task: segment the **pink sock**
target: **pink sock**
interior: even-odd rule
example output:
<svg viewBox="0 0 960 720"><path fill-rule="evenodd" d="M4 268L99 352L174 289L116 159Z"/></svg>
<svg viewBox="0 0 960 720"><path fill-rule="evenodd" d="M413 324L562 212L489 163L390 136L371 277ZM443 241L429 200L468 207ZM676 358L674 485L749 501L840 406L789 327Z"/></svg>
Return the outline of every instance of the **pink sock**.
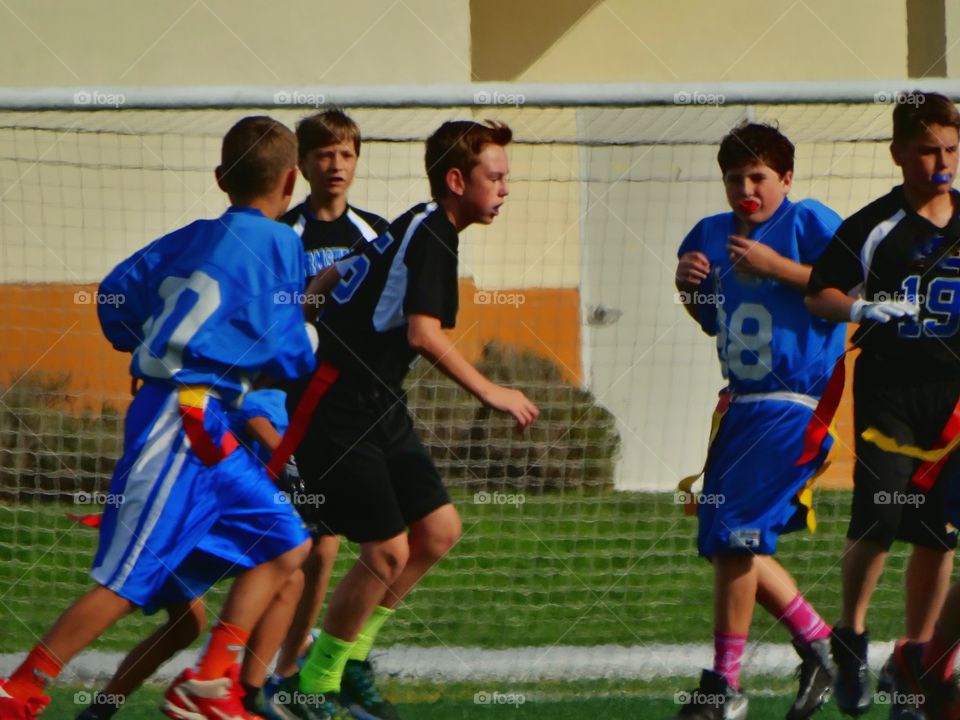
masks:
<svg viewBox="0 0 960 720"><path fill-rule="evenodd" d="M939 622L935 627L934 633L930 641L923 644L922 666L940 680L950 681L956 664L957 655L960 647L957 642L951 642L944 638Z"/></svg>
<svg viewBox="0 0 960 720"><path fill-rule="evenodd" d="M742 659L748 635L728 634L715 631L714 636L715 648L714 671L723 676L730 685L739 690L740 686L739 679Z"/></svg>
<svg viewBox="0 0 960 720"><path fill-rule="evenodd" d="M786 607L778 620L789 629L795 639L806 644L828 637L832 631L801 593L798 593Z"/></svg>

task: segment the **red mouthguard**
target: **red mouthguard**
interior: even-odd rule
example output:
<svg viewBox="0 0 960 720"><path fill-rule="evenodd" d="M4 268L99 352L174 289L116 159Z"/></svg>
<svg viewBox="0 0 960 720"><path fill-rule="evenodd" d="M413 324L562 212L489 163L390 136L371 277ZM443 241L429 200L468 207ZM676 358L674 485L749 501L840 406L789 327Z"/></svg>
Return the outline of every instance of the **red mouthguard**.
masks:
<svg viewBox="0 0 960 720"><path fill-rule="evenodd" d="M739 203L739 208L743 211L751 214L755 212L760 208L760 204L757 200L753 199L745 199Z"/></svg>

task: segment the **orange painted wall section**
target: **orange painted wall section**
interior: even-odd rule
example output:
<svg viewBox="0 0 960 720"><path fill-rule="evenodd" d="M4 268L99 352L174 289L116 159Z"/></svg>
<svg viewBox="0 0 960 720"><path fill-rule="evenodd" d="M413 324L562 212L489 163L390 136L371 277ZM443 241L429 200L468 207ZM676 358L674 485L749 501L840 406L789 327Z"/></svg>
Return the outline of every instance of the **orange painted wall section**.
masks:
<svg viewBox="0 0 960 720"><path fill-rule="evenodd" d="M129 354L117 352L101 334L94 302L95 285L33 284L29 285L0 285L0 331L4 347L0 362L0 380L7 384L11 376L26 371L48 374L70 373L70 393L76 393L81 401L88 400L90 407L97 407L103 399L118 401L129 397Z"/></svg>
<svg viewBox="0 0 960 720"><path fill-rule="evenodd" d="M11 375L27 370L51 374L70 373L70 389L96 406L103 399L127 398L129 355L115 351L100 333L94 302L95 285L36 284L31 285L0 285L0 336L4 347L0 357L0 381L7 382ZM456 328L451 334L458 347L470 361L478 358L484 346L491 341L527 350L552 360L562 368L565 379L576 384L582 383L579 328L579 295L575 289L533 289L486 292L477 291L470 279L460 281L460 311Z"/></svg>

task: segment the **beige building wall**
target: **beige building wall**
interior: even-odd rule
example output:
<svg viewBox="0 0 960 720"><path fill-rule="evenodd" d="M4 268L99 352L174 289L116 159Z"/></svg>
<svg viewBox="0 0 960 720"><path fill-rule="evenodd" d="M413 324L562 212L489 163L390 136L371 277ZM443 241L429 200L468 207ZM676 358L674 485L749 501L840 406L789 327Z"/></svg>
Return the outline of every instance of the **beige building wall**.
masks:
<svg viewBox="0 0 960 720"><path fill-rule="evenodd" d="M596 2L569 0L550 4L552 19L542 22L544 2L519 2L511 0L476 0L474 4L474 67L483 79L515 79L533 82L662 82L902 78L907 74L907 9L905 0L770 0L761 3L754 0L602 0ZM528 51L525 64L517 60L525 52L515 47L541 49L539 54ZM479 46L489 47L489 56L478 58ZM559 17L568 22L564 28L555 25Z"/></svg>
<svg viewBox="0 0 960 720"><path fill-rule="evenodd" d="M251 0L169 0L154 4L143 0L7 0L0 9L0 86L132 85L445 83L496 80L546 82L681 81L902 78L908 73L908 9L913 2L912 19L918 45L947 49L950 59L956 59L957 0L723 0L357 0L352 3L296 0L275 4ZM945 22L948 29L927 28L924 23Z"/></svg>
<svg viewBox="0 0 960 720"><path fill-rule="evenodd" d="M0 86L265 84L276 85L466 82L470 79L470 14L467 0L356 0L349 2L290 0L274 3L257 0L88 0L9 0L0 7Z"/></svg>

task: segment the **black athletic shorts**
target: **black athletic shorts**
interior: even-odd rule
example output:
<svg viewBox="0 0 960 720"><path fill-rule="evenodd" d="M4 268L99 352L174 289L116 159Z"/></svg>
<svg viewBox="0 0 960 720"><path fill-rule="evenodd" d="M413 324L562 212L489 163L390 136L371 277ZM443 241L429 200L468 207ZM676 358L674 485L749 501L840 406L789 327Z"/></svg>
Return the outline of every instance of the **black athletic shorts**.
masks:
<svg viewBox="0 0 960 720"><path fill-rule="evenodd" d="M959 481L960 453L954 453L931 490L925 493L911 482L920 461L898 453L885 451L860 436L870 426L896 440L898 444L930 449L935 446L960 397L960 381L908 379L877 371L877 363L862 354L857 361L854 377L854 414L856 459L851 517L847 535L849 539L868 539L888 550L895 539L938 550L953 550L957 544L957 532L947 529L946 483Z"/></svg>
<svg viewBox="0 0 960 720"><path fill-rule="evenodd" d="M298 510L315 536L342 535L355 542L386 540L403 532L411 524L451 501L427 450L415 432L403 391L384 387L357 386L340 379L330 388L317 407L308 430L295 455L305 488L304 502L298 504Z"/></svg>

